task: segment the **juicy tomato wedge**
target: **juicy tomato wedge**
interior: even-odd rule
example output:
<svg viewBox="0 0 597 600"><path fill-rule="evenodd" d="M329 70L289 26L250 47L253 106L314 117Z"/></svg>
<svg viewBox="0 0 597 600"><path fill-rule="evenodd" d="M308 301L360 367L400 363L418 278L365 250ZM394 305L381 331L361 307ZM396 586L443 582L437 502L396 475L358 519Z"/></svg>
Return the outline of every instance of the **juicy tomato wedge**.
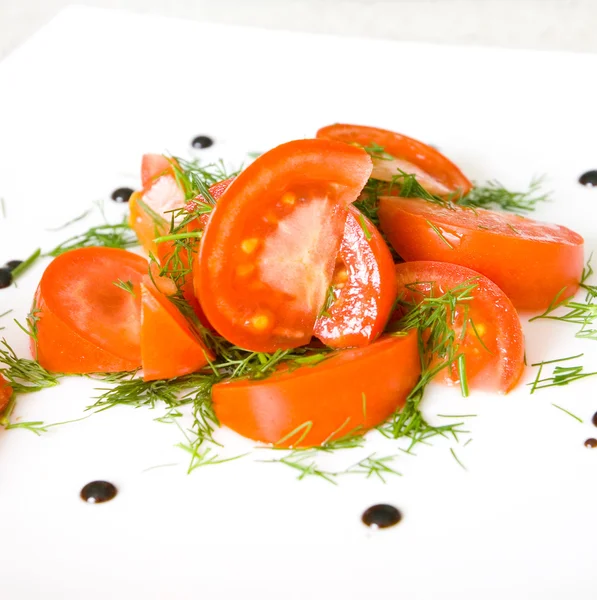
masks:
<svg viewBox="0 0 597 600"><path fill-rule="evenodd" d="M414 261L395 265L399 297L409 303L417 304L426 297L438 297L463 284L476 284L468 295L472 298L457 303L454 311L448 315L448 325L455 333L454 355L463 354L465 358L466 376L469 387L495 390L505 393L511 390L519 380L524 369L524 340L521 324L513 304L498 286L482 275L468 268L452 264L430 261ZM437 374L449 383L460 383L459 367L454 364Z"/></svg>
<svg viewBox="0 0 597 600"><path fill-rule="evenodd" d="M348 213L341 245L337 257L332 283L334 298L331 304L317 319L313 334L329 347L337 348L360 347L370 343L380 335L388 319L396 297L396 282L393 259L389 249L376 227L355 208L350 206Z"/></svg>
<svg viewBox="0 0 597 600"><path fill-rule="evenodd" d="M141 285L142 308L141 317L141 354L144 381L171 378L195 372L207 364L214 356L191 329L185 318L169 299L156 289L150 277L145 276Z"/></svg>
<svg viewBox="0 0 597 600"><path fill-rule="evenodd" d="M7 380L0 374L0 413L2 413L8 404L13 392L13 388L9 384Z"/></svg>
<svg viewBox="0 0 597 600"><path fill-rule="evenodd" d="M571 296L577 291L584 263L584 240L580 235L563 226L539 222L517 215L451 205L441 206L420 199L381 197L379 209L380 227L400 256L407 261L420 260L432 260L448 262L466 266L488 277L504 291L518 310L544 310L561 291L561 299Z"/></svg>
<svg viewBox="0 0 597 600"><path fill-rule="evenodd" d="M174 291L169 294L174 293L179 289L204 326L210 327L197 298L195 294L191 264L198 254L199 239L189 238L185 243L185 249L177 251L177 246L171 241L162 242L156 245L156 255L162 268L168 273L171 279L175 280ZM211 207L201 194L185 204L185 210L190 214L196 213L197 217L189 221L181 232L203 231L208 224L211 213ZM214 184L208 189L212 198L217 201L226 191L234 178L230 178Z"/></svg>
<svg viewBox="0 0 597 600"><path fill-rule="evenodd" d="M420 375L420 361L415 331L398 337L388 336L362 348L339 351L315 365L303 366L293 370L280 370L264 380L238 380L216 384L211 390L215 412L220 422L246 437L265 443L272 443L281 447L318 445L356 431L360 433L384 422L393 412L402 407Z"/></svg>
<svg viewBox="0 0 597 600"><path fill-rule="evenodd" d="M327 140L300 140L284 144L260 156L236 178L214 208L200 245L200 256L194 267L195 290L207 318L219 333L234 344L250 350L268 352L302 345L310 341L315 321L323 306L334 268L335 259L342 238L348 205L356 199L371 173L371 159L362 149Z"/></svg>
<svg viewBox="0 0 597 600"><path fill-rule="evenodd" d="M142 187L145 188L149 187L153 180L162 175L169 174L173 174L172 164L171 164L170 160L163 155L157 154L145 154L142 158L141 173Z"/></svg>
<svg viewBox="0 0 597 600"><path fill-rule="evenodd" d="M36 319L37 336L32 341L33 352L40 364L47 370L68 373L110 372L138 369L141 365L140 330L141 295L140 284L142 278L147 272L147 263L144 258L124 250L111 248L89 247L66 252L53 260L44 272L37 290L32 311ZM123 289L117 285L131 286L131 290Z"/></svg>
<svg viewBox="0 0 597 600"><path fill-rule="evenodd" d="M443 196L454 195L466 195L473 187L470 181L455 164L434 148L415 139L388 130L358 125L337 124L321 128L317 133L318 138L331 139L368 148L380 148L378 157L373 157L374 168L371 177L378 180L391 182L394 176L399 173L398 169L417 176L417 180L425 189L431 193Z"/></svg>

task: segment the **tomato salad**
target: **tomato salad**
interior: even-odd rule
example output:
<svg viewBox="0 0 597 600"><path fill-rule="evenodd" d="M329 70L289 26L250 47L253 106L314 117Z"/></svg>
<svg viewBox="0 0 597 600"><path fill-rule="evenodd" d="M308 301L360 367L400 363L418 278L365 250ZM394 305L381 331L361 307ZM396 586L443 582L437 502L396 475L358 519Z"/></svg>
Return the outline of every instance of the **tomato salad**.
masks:
<svg viewBox="0 0 597 600"><path fill-rule="evenodd" d="M141 257L122 248L88 247L64 251L45 270L36 292L30 319L32 353L42 368L55 373L117 373L141 370L145 382L203 376L212 420L254 440L284 447L321 446L380 426L390 418L396 423L415 422L424 386L431 380L460 386L464 394L479 387L506 394L518 384L524 368L524 338L517 311L543 311L557 294L562 300L577 292L584 264L583 237L564 227L466 204L474 186L453 162L429 145L397 133L370 127L337 124L319 129L315 139L291 141L266 152L237 175L206 178L199 167L184 160L160 155L144 155L141 168L142 188L131 197L129 223L147 254ZM12 392L8 382L0 377L0 409Z"/></svg>

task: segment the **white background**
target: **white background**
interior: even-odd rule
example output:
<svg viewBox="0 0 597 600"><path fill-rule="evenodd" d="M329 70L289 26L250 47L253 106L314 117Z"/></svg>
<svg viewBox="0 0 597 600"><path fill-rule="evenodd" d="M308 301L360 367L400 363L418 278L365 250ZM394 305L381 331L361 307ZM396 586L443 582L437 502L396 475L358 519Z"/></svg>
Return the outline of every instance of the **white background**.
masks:
<svg viewBox="0 0 597 600"><path fill-rule="evenodd" d="M388 1L366 0L80 0L78 4L91 6L128 9L140 12L181 17L204 21L265 27L270 28L394 39L507 47L597 52L597 2L593 0L392 0ZM38 29L72 0L0 0L0 59L23 40Z"/></svg>

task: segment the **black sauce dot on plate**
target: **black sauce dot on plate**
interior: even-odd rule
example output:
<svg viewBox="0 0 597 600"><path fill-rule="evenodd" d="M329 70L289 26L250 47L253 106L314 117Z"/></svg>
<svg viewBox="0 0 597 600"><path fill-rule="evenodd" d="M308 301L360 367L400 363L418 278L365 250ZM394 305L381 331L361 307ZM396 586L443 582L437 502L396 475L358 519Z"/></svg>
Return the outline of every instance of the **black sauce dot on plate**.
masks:
<svg viewBox="0 0 597 600"><path fill-rule="evenodd" d="M19 260L11 260L6 263L5 267L12 271L17 267L22 264L23 261Z"/></svg>
<svg viewBox="0 0 597 600"><path fill-rule="evenodd" d="M400 511L394 506L386 504L380 504L369 507L363 514L362 519L363 523L368 526L374 528L385 528L393 526L399 523L402 518Z"/></svg>
<svg viewBox="0 0 597 600"><path fill-rule="evenodd" d="M584 443L585 447L590 448L592 449L597 448L597 439L593 438L588 438Z"/></svg>
<svg viewBox="0 0 597 600"><path fill-rule="evenodd" d="M9 287L12 282L12 274L10 269L6 267L0 269L0 289Z"/></svg>
<svg viewBox="0 0 597 600"><path fill-rule="evenodd" d="M586 186L595 187L597 186L597 170L590 170L581 175L579 179L579 183Z"/></svg>
<svg viewBox="0 0 597 600"><path fill-rule="evenodd" d="M81 498L85 501L92 504L100 503L108 501L114 498L117 493L116 487L111 483L104 481L92 481L83 487L80 493Z"/></svg>
<svg viewBox="0 0 597 600"><path fill-rule="evenodd" d="M204 149L209 147L214 144L214 140L208 136L200 135L192 139L192 147L196 149Z"/></svg>
<svg viewBox="0 0 597 600"><path fill-rule="evenodd" d="M593 415L592 420L593 425L597 427L597 412Z"/></svg>
<svg viewBox="0 0 597 600"><path fill-rule="evenodd" d="M135 192L132 188L124 187L123 188L119 188L115 190L111 195L112 200L118 203L124 203L128 202L131 196Z"/></svg>

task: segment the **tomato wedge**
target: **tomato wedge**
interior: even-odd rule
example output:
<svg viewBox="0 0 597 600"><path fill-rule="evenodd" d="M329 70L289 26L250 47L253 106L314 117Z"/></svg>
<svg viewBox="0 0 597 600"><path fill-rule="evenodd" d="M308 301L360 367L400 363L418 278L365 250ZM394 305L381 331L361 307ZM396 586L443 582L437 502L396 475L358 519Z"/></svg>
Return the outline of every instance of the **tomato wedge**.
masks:
<svg viewBox="0 0 597 600"><path fill-rule="evenodd" d="M360 433L382 423L396 410L403 406L409 393L416 383L420 374L420 360L415 332L396 337L387 336L364 348L345 350L334 353L320 363L291 370L282 370L263 380L238 380L216 384L212 389L214 408L220 422L246 437L265 443L274 443L281 447L318 445L356 431Z"/></svg>
<svg viewBox="0 0 597 600"><path fill-rule="evenodd" d="M332 280L334 299L330 306L317 319L313 334L329 347L337 348L358 347L367 345L379 336L387 321L396 297L396 282L393 257L377 228L354 207L350 206Z"/></svg>
<svg viewBox="0 0 597 600"><path fill-rule="evenodd" d="M0 374L0 413L2 413L8 404L13 392L13 388L9 384L7 380Z"/></svg>
<svg viewBox="0 0 597 600"><path fill-rule="evenodd" d="M344 229L347 206L356 199L371 173L371 159L362 149L326 140L300 140L284 144L262 155L235 179L215 207L201 242L199 259L194 268L195 290L208 319L219 333L234 344L250 350L268 352L302 345L310 341L315 321L324 303Z"/></svg>
<svg viewBox="0 0 597 600"><path fill-rule="evenodd" d="M392 181L393 177L399 173L398 169L417 176L417 181L430 193L446 196L455 194L465 195L473 188L472 184L454 163L434 148L415 139L388 130L358 125L337 124L321 128L317 133L318 138L335 140L368 148L379 148L379 157L372 151L374 168L371 177L383 181Z"/></svg>
<svg viewBox="0 0 597 600"><path fill-rule="evenodd" d="M163 155L159 154L145 154L142 158L141 173L142 187L145 188L149 187L153 180L162 175L169 174L173 175L173 171L171 163L169 159Z"/></svg>
<svg viewBox="0 0 597 600"><path fill-rule="evenodd" d="M469 282L477 285L470 293L471 300L459 302L449 317L448 326L455 331L456 346L454 350L455 355L464 354L467 380L469 388L497 390L505 394L516 385L524 371L524 339L521 324L513 304L498 286L482 275L468 268L452 264L430 261L414 261L396 265L398 293L406 302L418 303L425 297L438 297L462 284ZM437 374L449 383L460 383L459 367L454 364Z"/></svg>
<svg viewBox="0 0 597 600"><path fill-rule="evenodd" d="M144 276L141 286L142 301L141 324L141 354L144 381L170 378L196 372L215 357L191 330L184 317L168 298L158 291L149 277Z"/></svg>
<svg viewBox="0 0 597 600"><path fill-rule="evenodd" d="M137 369L141 366L140 325L141 279L147 272L147 261L141 257L121 249L92 247L69 251L57 257L45 270L36 293L33 309L37 334L32 341L32 350L40 364L47 370L68 373L109 372ZM116 284L131 288L129 292Z"/></svg>
<svg viewBox="0 0 597 600"><path fill-rule="evenodd" d="M380 227L396 250L405 261L420 260L433 260L449 262L469 267L488 277L506 293L516 308L524 310L544 310L559 292L565 289L560 299L572 296L577 291L584 263L584 240L580 235L563 226L539 222L517 215L450 205L442 206L419 199L381 197L379 209Z"/></svg>

